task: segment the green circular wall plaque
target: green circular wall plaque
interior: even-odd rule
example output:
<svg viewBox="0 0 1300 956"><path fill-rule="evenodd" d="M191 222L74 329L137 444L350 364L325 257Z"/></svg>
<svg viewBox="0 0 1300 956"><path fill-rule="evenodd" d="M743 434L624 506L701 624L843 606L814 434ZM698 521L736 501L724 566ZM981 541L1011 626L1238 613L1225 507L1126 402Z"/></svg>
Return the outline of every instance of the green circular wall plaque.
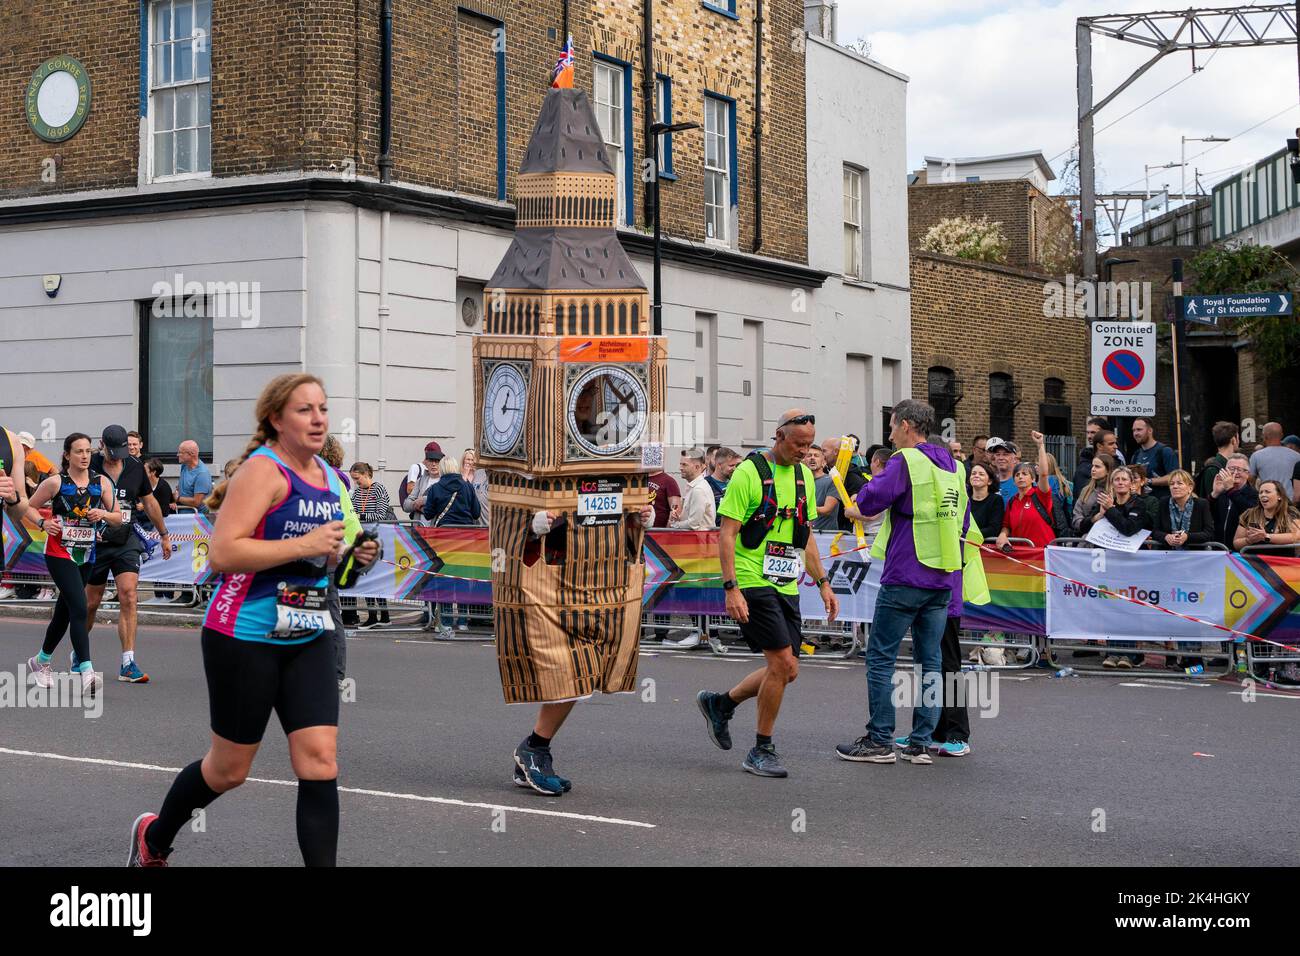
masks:
<svg viewBox="0 0 1300 956"><path fill-rule="evenodd" d="M25 110L29 126L42 139L49 142L62 142L74 136L84 124L91 108L91 86L88 73L79 61L69 56L58 56L47 61L38 68L31 78L26 93Z"/></svg>

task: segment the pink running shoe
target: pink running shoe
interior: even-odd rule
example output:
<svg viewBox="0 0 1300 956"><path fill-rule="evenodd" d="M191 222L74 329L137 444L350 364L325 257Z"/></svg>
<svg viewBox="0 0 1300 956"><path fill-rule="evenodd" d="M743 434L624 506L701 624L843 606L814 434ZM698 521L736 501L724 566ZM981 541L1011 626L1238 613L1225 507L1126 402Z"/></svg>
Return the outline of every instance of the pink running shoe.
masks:
<svg viewBox="0 0 1300 956"><path fill-rule="evenodd" d="M133 825L131 847L127 867L164 867L168 866L167 860L163 857L153 854L150 850L145 839L145 834L150 824L158 818L157 814L146 812L137 817Z"/></svg>

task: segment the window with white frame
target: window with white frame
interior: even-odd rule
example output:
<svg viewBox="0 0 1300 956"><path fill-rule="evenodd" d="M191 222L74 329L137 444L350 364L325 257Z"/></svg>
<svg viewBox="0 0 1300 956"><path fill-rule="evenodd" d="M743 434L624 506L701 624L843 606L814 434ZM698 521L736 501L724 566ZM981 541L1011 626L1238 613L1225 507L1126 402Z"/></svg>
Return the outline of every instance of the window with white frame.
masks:
<svg viewBox="0 0 1300 956"><path fill-rule="evenodd" d="M664 76L657 76L655 87L655 114L656 122L664 124L672 124L671 80ZM657 138L658 144L659 172L672 176L672 145L671 134L660 134Z"/></svg>
<svg viewBox="0 0 1300 956"><path fill-rule="evenodd" d="M624 132L624 100L625 70L620 66L603 61L595 61L593 65L596 113L610 160L614 167L617 179L616 191L617 213L617 222L624 223L628 222L626 199L626 170Z"/></svg>
<svg viewBox="0 0 1300 956"><path fill-rule="evenodd" d="M150 10L149 67L150 166L153 179L211 173L211 0L153 0Z"/></svg>
<svg viewBox="0 0 1300 956"><path fill-rule="evenodd" d="M731 163L730 125L731 105L718 97L706 96L704 101L705 191L705 229L707 238L725 242L729 240L729 230Z"/></svg>
<svg viewBox="0 0 1300 956"><path fill-rule="evenodd" d="M844 268L844 277L849 278L863 278L862 266L863 239L862 220L862 170L845 164L843 171Z"/></svg>

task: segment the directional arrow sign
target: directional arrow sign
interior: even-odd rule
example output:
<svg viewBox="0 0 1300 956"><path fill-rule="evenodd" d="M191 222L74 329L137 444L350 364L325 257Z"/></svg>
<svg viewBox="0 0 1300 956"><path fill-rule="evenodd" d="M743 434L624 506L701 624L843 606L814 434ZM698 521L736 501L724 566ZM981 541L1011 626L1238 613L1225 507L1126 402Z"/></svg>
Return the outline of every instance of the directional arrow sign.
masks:
<svg viewBox="0 0 1300 956"><path fill-rule="evenodd" d="M1220 319L1278 316L1289 316L1292 312L1292 293L1240 293L1239 294L1187 296L1184 301L1184 315L1187 320L1216 325Z"/></svg>

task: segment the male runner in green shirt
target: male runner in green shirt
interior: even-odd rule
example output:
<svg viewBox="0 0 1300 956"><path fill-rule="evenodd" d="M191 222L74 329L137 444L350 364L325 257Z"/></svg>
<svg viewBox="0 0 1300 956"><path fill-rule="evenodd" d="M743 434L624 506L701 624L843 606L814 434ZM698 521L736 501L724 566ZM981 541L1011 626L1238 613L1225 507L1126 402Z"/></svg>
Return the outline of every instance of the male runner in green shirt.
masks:
<svg viewBox="0 0 1300 956"><path fill-rule="evenodd" d="M706 718L711 739L720 749L731 749L731 739L727 726L739 702L758 697L757 742L742 764L743 769L760 776L787 777L771 739L786 685L796 679L803 634L797 583L804 570L818 585L828 621L834 621L840 608L824 571L810 524L817 519L815 483L811 471L801 463L815 438L815 417L793 408L780 417L771 451L761 453L762 465L752 456L735 469L717 513L722 518L719 546L727 613L738 622L742 635L753 651L762 652L767 662L726 693L699 692L696 702Z"/></svg>

